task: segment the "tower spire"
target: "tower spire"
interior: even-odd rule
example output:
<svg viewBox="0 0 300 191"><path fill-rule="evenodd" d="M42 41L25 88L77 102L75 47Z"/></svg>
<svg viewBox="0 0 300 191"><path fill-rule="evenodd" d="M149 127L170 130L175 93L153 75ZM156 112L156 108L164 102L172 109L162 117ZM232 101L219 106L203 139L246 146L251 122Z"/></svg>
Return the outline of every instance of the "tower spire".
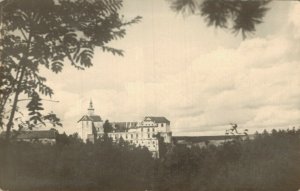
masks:
<svg viewBox="0 0 300 191"><path fill-rule="evenodd" d="M93 108L93 104L91 98L90 100L90 104L89 105L90 107L88 108Z"/></svg>
<svg viewBox="0 0 300 191"><path fill-rule="evenodd" d="M94 114L94 110L92 101L90 98L90 101L88 111L89 116L95 115Z"/></svg>

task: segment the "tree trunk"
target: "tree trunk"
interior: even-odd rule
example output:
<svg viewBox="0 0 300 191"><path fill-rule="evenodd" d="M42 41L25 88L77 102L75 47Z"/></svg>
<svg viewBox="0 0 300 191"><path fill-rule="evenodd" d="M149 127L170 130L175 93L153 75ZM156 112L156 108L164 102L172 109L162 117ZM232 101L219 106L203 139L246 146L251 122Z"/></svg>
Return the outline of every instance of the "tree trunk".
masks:
<svg viewBox="0 0 300 191"><path fill-rule="evenodd" d="M24 64L21 70L20 80L19 78L18 83L18 84L15 95L13 102L13 104L9 119L9 122L7 123L6 136L6 141L9 142L10 138L10 134L13 124L13 122L15 114L17 108L17 104L19 95L21 92L20 87L21 89L21 85L25 71L25 66ZM20 63L22 63L21 61Z"/></svg>
<svg viewBox="0 0 300 191"><path fill-rule="evenodd" d="M13 125L14 115L15 117L15 112L17 108L17 106L19 95L21 92L21 86L23 78L25 73L26 67L28 60L28 54L29 54L32 37L32 34L30 30L28 35L29 35L27 43L27 47L25 51L24 52L23 56L19 63L21 68L20 67L21 72L20 77L18 80L17 88L16 91L11 112L9 119L9 122L7 123L6 138L6 142L9 142L10 138L10 133Z"/></svg>
<svg viewBox="0 0 300 191"><path fill-rule="evenodd" d="M13 89L15 89L16 82L14 81L11 86L10 90L4 94L1 98L0 105L0 118L1 116L0 123L0 128L3 128L2 124L3 125L4 125L3 121L4 115L5 117L4 111L5 113L5 107L10 96L13 92ZM21 68L18 68L17 73L15 79L18 79L19 77L20 72Z"/></svg>

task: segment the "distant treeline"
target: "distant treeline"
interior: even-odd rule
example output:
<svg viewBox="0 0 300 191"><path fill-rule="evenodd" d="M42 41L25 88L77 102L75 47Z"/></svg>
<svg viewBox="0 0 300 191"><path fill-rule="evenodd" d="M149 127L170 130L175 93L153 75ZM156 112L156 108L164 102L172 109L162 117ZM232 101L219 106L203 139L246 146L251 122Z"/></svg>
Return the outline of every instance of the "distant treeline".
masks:
<svg viewBox="0 0 300 191"><path fill-rule="evenodd" d="M89 143L85 144L76 136L59 135L55 145L45 145L38 143L27 143L23 142L6 144L0 141L0 188L12 191L35 191L39 190L46 191L75 191L79 190L86 191L92 190L99 191L142 191L146 190L161 191L268 191L297 191L300 187L300 130L274 130L269 133L256 134L253 140L242 140L238 137L219 146L209 145L205 148L193 147L189 148L184 145L167 145L161 144L162 150L160 159L153 159L149 151L144 148L137 148L129 145L122 141L118 144L113 143L109 138L98 139L95 144Z"/></svg>

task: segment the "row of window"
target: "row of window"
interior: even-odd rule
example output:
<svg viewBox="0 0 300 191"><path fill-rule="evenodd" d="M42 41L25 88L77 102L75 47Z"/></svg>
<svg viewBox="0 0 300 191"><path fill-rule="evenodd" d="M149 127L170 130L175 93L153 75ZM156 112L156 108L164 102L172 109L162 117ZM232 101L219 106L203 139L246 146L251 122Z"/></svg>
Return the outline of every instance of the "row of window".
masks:
<svg viewBox="0 0 300 191"><path fill-rule="evenodd" d="M147 130L145 131L150 132L151 128L146 128ZM155 132L155 128L152 128L152 132ZM141 128L141 132L143 132L143 129L145 128Z"/></svg>
<svg viewBox="0 0 300 191"><path fill-rule="evenodd" d="M136 141L130 140L129 143L131 144L135 144L137 146L144 146L148 148L149 149L153 148L156 149L158 148L158 142L153 140L152 141L150 140L146 141L148 140L142 141L144 140L140 141L142 140L134 140Z"/></svg>
<svg viewBox="0 0 300 191"><path fill-rule="evenodd" d="M154 123L150 123L146 124L148 123L144 124L146 123L142 123L142 125L147 126L155 126L155 124ZM162 123L160 124L159 124L156 126L164 127L164 124Z"/></svg>
<svg viewBox="0 0 300 191"><path fill-rule="evenodd" d="M138 145L146 145L151 146L151 143L153 147L156 147L157 146L156 141L136 141L138 140L134 141L130 140L132 141L129 142L133 144L134 143Z"/></svg>
<svg viewBox="0 0 300 191"><path fill-rule="evenodd" d="M136 138L136 139L140 137L143 138L153 138L153 134L148 133L146 137L144 137L142 133L140 136L137 132L137 134L127 134L126 132L125 136L121 134L110 134L110 137L113 137L115 139L121 138L126 139L132 139Z"/></svg>

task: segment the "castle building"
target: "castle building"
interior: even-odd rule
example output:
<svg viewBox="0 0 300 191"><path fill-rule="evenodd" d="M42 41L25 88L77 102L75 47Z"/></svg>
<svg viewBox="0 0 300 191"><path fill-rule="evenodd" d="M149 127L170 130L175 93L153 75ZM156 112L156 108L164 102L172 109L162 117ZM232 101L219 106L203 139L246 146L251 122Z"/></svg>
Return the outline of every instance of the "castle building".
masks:
<svg viewBox="0 0 300 191"><path fill-rule="evenodd" d="M111 122L113 130L107 134L114 142L118 142L122 139L132 145L138 146L145 147L152 153L153 157L159 157L159 144L158 135L163 138L165 143L171 143L172 139L172 134L170 126L170 121L164 117L159 117L147 116L140 122ZM91 101L88 110L88 114L83 116L78 122L82 123L81 124L81 136L84 141L88 140L93 141L95 136L100 137L104 135L103 121L99 115L95 115L93 105Z"/></svg>

